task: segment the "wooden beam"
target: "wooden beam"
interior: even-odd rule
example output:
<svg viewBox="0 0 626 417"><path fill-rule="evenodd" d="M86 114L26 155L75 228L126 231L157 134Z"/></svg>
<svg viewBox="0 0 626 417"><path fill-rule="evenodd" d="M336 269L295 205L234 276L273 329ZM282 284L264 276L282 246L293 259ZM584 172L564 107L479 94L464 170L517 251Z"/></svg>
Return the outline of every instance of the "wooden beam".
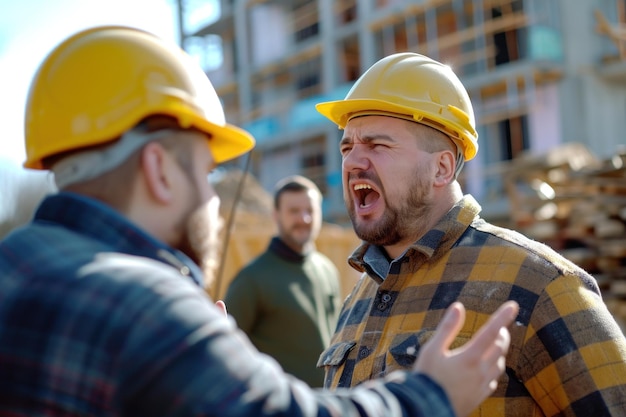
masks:
<svg viewBox="0 0 626 417"><path fill-rule="evenodd" d="M607 18L602 14L600 10L596 9L593 11L597 21L596 31L601 34L609 37L618 48L619 55L622 59L626 58L626 28L622 25L618 24L614 26L610 24Z"/></svg>

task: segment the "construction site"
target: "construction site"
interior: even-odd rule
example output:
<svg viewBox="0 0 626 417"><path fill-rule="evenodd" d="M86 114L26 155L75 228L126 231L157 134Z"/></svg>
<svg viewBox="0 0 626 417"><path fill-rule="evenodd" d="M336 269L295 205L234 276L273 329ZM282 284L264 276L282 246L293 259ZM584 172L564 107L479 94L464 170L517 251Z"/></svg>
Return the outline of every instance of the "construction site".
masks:
<svg viewBox="0 0 626 417"><path fill-rule="evenodd" d="M20 137L26 157L0 155L0 388L0 414L231 415L356 415L581 416L624 415L626 399L626 0L140 0L119 5L93 0L84 14L70 1L52 5L60 14L49 14L44 0L28 0L4 14L19 22L41 5L30 25L53 40L55 31L43 21L70 26L60 16L98 15L97 3L136 24L114 22L79 30L48 51L29 82ZM33 52L42 38L14 35L0 49L26 75L27 64L1 49ZM150 29L145 17L158 28L157 9L172 23L170 38Z"/></svg>
<svg viewBox="0 0 626 417"><path fill-rule="evenodd" d="M236 271L264 250L275 230L269 219L272 210L269 192L277 178L296 173L312 178L324 194L324 226L316 246L333 260L343 276L342 289L345 296L359 276L345 261L359 243L346 216L341 189L341 162L337 144L341 132L313 109L316 102L342 98L358 75L382 55L407 50L427 54L450 64L468 87L474 105L480 146L477 158L466 164L460 178L464 191L473 194L483 207L482 217L501 226L512 228L549 245L596 277L604 299L624 330L626 321L626 138L626 8L625 1L490 0L478 1L285 1L221 1L219 18L185 30L181 42L195 55L218 39L221 53L217 64L205 57L206 71L222 99L230 122L242 125L254 134L258 145L249 156L232 162L214 181L222 201L222 216L231 224L221 271L208 290L215 299L223 295ZM29 220L40 197L53 190L49 176L19 176L4 173L1 235ZM180 2L179 7L190 14L194 1Z"/></svg>
<svg viewBox="0 0 626 417"><path fill-rule="evenodd" d="M413 51L448 64L462 80L473 102L480 147L477 157L466 165L459 179L465 192L473 194L483 206L482 216L491 222L516 229L553 247L595 275L612 310L623 323L626 318L626 184L625 180L626 82L626 3L622 0L422 0L316 0L222 0L214 3L220 11L208 18L201 17L202 1L178 0L181 45L200 61L222 100L229 121L252 132L258 143L250 159L234 161L232 169L248 169L261 190L269 190L280 177L296 173L312 178L324 193L324 220L336 227L332 248L320 241L319 248L331 255L350 281L354 278L344 260L358 242L351 231L343 203L338 145L341 132L314 109L317 102L342 99L361 73L381 57L395 52ZM220 295L238 264L261 252L273 230L244 210L237 210L238 223L228 250L235 265L225 267L224 280L212 295Z"/></svg>

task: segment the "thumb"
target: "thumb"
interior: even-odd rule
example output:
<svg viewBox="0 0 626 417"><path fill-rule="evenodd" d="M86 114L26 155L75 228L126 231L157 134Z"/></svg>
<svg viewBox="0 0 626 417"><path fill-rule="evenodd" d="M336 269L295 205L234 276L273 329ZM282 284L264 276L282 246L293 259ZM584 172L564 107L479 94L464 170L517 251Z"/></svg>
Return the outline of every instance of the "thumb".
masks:
<svg viewBox="0 0 626 417"><path fill-rule="evenodd" d="M465 319L465 307L459 302L453 302L447 309L442 320L437 327L436 332L430 342L431 348L444 352L448 350L464 323Z"/></svg>

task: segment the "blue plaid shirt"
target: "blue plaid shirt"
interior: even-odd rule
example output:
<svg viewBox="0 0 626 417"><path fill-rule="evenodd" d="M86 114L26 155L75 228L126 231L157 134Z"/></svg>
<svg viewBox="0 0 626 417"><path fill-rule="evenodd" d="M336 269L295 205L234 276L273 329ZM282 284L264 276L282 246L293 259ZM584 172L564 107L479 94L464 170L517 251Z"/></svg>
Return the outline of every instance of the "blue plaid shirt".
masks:
<svg viewBox="0 0 626 417"><path fill-rule="evenodd" d="M211 416L422 416L447 417L453 415L443 391L428 377L399 371L382 381L372 381L350 392L343 390L333 393L311 390L298 380L284 375L274 360L257 352L231 319L227 319L199 287L201 272L190 260L137 228L112 209L94 200L69 193L60 193L44 199L31 224L13 232L0 243L0 416Z"/></svg>

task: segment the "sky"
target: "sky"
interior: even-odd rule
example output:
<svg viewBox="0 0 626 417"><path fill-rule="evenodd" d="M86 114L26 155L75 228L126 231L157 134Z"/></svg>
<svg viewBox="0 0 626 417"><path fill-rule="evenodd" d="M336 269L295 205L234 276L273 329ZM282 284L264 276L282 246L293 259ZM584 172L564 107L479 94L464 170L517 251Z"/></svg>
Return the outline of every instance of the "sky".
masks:
<svg viewBox="0 0 626 417"><path fill-rule="evenodd" d="M0 0L0 163L19 167L25 158L23 135L24 108L30 82L38 66L49 52L65 38L83 29L97 25L116 24L128 25L147 30L165 39L178 43L178 35L175 0Z"/></svg>

